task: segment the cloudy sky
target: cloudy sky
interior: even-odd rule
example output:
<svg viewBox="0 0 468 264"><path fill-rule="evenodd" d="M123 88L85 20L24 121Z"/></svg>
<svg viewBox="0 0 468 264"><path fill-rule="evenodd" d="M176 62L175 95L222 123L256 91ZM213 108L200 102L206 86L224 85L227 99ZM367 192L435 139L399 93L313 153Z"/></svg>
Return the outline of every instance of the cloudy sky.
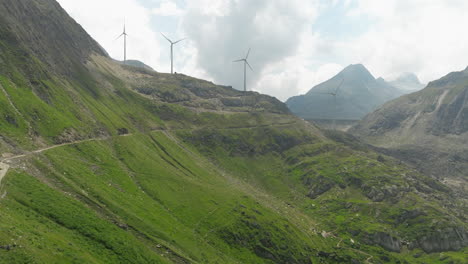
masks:
<svg viewBox="0 0 468 264"><path fill-rule="evenodd" d="M114 39L121 33L125 18L128 35L128 58L141 60L160 72L170 72L169 43L160 35L160 31L172 39L189 38L175 47L175 71L242 89L243 75L243 64L231 62L245 56L248 49L252 49L249 59L254 71L248 72L248 89L272 95L284 100L291 96L305 93L313 86L328 79L349 64L363 63L377 77L391 79L404 72L415 72L424 83L436 79L451 71L462 70L468 65L468 35L465 30L468 23L468 1L462 0L223 0L57 0L115 59L123 60L123 41Z"/></svg>

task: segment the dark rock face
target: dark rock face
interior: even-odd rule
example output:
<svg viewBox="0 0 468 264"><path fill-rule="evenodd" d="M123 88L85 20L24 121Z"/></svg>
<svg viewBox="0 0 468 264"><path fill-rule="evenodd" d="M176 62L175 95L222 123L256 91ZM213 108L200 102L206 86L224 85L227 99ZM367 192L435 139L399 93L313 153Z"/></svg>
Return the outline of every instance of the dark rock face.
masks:
<svg viewBox="0 0 468 264"><path fill-rule="evenodd" d="M399 239L395 238L388 234L383 232L379 232L371 235L369 235L368 240L370 240L368 244L376 244L380 246L389 251L397 252L401 252L402 243Z"/></svg>
<svg viewBox="0 0 468 264"><path fill-rule="evenodd" d="M309 187L309 192L307 195L309 198L314 199L321 195L322 194L328 191L335 185L333 181L322 176L319 176L314 179L311 178L303 175L302 179L304 184L305 185Z"/></svg>
<svg viewBox="0 0 468 264"><path fill-rule="evenodd" d="M468 246L468 232L462 228L448 228L443 230L439 230L436 232L417 241L412 247L419 247L423 249L427 253L431 253L449 251L456 251Z"/></svg>
<svg viewBox="0 0 468 264"><path fill-rule="evenodd" d="M468 245L468 232L461 227L452 227L442 230L438 230L431 234L410 242L404 242L399 238L394 237L389 234L382 232L372 234L368 234L364 237L364 241L368 244L373 244L378 245L389 251L397 252L401 252L403 245L408 245L408 249L422 248L426 253L432 253L452 251L456 251L460 250ZM413 212L408 212L408 214L414 214L419 215L418 210ZM414 217L415 215L409 216Z"/></svg>

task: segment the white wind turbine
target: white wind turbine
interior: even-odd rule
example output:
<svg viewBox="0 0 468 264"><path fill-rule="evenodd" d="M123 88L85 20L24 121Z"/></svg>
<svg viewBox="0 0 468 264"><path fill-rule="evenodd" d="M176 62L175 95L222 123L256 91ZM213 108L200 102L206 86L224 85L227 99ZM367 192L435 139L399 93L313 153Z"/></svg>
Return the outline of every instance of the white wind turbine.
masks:
<svg viewBox="0 0 468 264"><path fill-rule="evenodd" d="M324 94L333 96L334 100L334 106L335 118L333 118L333 126L335 130L336 128L336 122L335 124L337 117L337 99L338 93L343 84L344 80L343 78L340 83L334 91L330 92L315 92L313 93L320 94Z"/></svg>
<svg viewBox="0 0 468 264"><path fill-rule="evenodd" d="M186 39L187 38L181 39L179 40L174 42L167 37L162 33L160 34L169 42L170 42L171 46L170 44L171 56L171 74L173 74L173 46L178 43Z"/></svg>
<svg viewBox="0 0 468 264"><path fill-rule="evenodd" d="M246 84L246 67L249 66L249 68L253 71L252 67L250 65L247 60L250 53L250 49L251 51L250 47L245 58L233 61L236 62L244 62L244 92L247 91Z"/></svg>
<svg viewBox="0 0 468 264"><path fill-rule="evenodd" d="M128 34L126 33L126 29L125 20L124 23L123 33L116 38L116 40L122 37L123 35L124 39L124 64L126 64L127 50L126 52L127 46L127 38Z"/></svg>

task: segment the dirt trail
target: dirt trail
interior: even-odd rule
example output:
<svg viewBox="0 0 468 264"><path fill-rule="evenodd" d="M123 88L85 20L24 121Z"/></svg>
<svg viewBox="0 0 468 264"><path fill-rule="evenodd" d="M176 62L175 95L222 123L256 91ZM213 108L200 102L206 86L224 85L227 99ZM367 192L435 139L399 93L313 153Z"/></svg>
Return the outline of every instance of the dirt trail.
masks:
<svg viewBox="0 0 468 264"><path fill-rule="evenodd" d="M9 166L8 164L0 162L0 185L1 187L1 182L3 178L6 174L8 172Z"/></svg>
<svg viewBox="0 0 468 264"><path fill-rule="evenodd" d="M93 138L64 143L50 146L28 152L18 155L10 157L4 158L0 158L0 188L1 186L1 182L3 178L7 173L10 167L9 163L14 160L26 157L30 155L37 154L49 150L64 146L78 144L86 142L95 141L101 141L111 139L111 135L107 137ZM221 128L216 128L213 130L225 130L248 129L252 128L273 127L277 127L291 125L297 122L295 121L291 122L274 124L269 124L254 126L235 127ZM170 134L166 132L176 130L187 130L185 129L155 129L152 131L159 131L164 132L168 135ZM132 133L127 133L129 134L120 135L118 136L123 137L132 136ZM171 136L174 141L175 138Z"/></svg>
<svg viewBox="0 0 468 264"><path fill-rule="evenodd" d="M0 158L0 186L1 188L1 183L3 178L7 173L10 167L9 163L14 160L17 159L21 158L34 154L41 153L41 152L60 147L70 145L82 143L92 141L96 141L108 139L109 138L94 138L92 139L80 140L72 142L65 143L51 146L39 149L33 151L18 155L6 158ZM0 199L3 198L2 196Z"/></svg>

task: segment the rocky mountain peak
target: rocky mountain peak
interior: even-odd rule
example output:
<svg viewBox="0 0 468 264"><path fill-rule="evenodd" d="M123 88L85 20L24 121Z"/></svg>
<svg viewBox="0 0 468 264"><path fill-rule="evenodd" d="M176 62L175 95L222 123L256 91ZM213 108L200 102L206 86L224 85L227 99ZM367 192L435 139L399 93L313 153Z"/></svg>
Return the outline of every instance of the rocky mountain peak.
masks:
<svg viewBox="0 0 468 264"><path fill-rule="evenodd" d="M351 64L342 70L337 76L338 77L347 80L371 81L375 80L374 76L372 75L364 65L360 64Z"/></svg>

